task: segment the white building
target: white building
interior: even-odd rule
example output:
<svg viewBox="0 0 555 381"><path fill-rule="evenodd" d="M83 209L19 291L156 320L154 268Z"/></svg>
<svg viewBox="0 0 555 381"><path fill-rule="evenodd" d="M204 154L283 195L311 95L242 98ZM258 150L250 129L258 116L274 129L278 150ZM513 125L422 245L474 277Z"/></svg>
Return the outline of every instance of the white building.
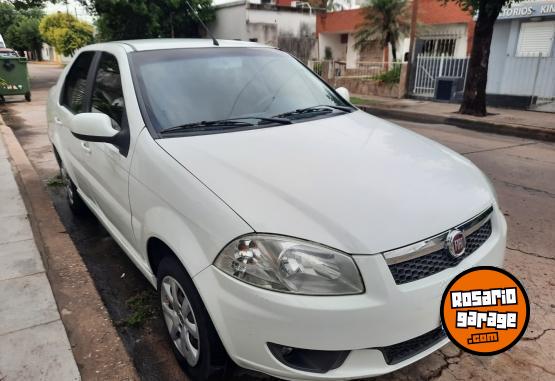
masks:
<svg viewBox="0 0 555 381"><path fill-rule="evenodd" d="M489 64L487 90L489 104L525 108L529 107L543 111L555 111L555 1L528 1L514 4L509 8L503 9L494 27Z"/></svg>
<svg viewBox="0 0 555 381"><path fill-rule="evenodd" d="M277 47L289 52L304 61L317 56L316 19L316 11L306 6L293 7L288 4L282 5L267 3L263 4L243 0L219 4L215 5L216 19L209 27L216 38L256 42Z"/></svg>

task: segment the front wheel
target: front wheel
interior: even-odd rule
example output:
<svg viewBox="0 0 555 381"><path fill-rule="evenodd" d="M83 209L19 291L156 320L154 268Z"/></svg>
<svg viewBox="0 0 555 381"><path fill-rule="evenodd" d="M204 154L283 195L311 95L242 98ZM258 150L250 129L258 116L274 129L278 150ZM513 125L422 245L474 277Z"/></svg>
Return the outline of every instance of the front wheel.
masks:
<svg viewBox="0 0 555 381"><path fill-rule="evenodd" d="M75 215L81 215L87 211L87 207L82 199L78 193L77 189L75 185L71 179L65 167L62 162L60 169L61 176L64 186L65 191L67 200L71 210Z"/></svg>
<svg viewBox="0 0 555 381"><path fill-rule="evenodd" d="M157 276L159 297L162 313L174 353L183 369L193 381L208 380L218 380L227 379L230 361L200 297L192 281L180 263L173 257L167 256L160 263Z"/></svg>
<svg viewBox="0 0 555 381"><path fill-rule="evenodd" d="M28 102L32 101L31 100L31 92L29 91L27 92L26 92L24 96L25 96L25 100Z"/></svg>

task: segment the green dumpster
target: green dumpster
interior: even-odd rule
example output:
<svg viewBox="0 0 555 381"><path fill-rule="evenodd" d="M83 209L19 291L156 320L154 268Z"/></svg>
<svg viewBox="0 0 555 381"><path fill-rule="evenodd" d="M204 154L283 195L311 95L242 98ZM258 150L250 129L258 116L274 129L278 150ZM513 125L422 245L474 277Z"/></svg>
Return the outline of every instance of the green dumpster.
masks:
<svg viewBox="0 0 555 381"><path fill-rule="evenodd" d="M5 54L0 54L0 101L3 102L6 95L24 95L27 101L31 101L31 96L30 85L27 67L27 62L26 58Z"/></svg>

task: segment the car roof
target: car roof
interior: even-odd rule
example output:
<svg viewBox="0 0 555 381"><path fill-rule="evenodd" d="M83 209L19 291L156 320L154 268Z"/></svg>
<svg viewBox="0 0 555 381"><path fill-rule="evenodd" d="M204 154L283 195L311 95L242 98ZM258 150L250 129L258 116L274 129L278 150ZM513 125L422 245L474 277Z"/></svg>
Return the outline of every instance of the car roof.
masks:
<svg viewBox="0 0 555 381"><path fill-rule="evenodd" d="M168 49L191 48L218 48L213 43L213 39L194 39L176 38L172 39L168 38L167 39L162 38L158 39L151 39L131 40L115 41L114 43L124 44L130 46L133 50L140 51L153 50ZM268 46L252 42L218 39L219 47L268 47Z"/></svg>

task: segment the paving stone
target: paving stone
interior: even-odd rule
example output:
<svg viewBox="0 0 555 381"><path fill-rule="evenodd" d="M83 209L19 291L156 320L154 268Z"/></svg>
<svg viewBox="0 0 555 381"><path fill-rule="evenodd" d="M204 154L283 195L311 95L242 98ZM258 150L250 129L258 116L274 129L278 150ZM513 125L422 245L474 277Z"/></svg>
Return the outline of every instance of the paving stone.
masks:
<svg viewBox="0 0 555 381"><path fill-rule="evenodd" d="M41 273L33 275L0 281L0 335L37 325L51 322L59 318L57 307L51 291L50 285L44 273Z"/></svg>
<svg viewBox="0 0 555 381"><path fill-rule="evenodd" d="M58 320L51 323L32 327L0 336L0 380L13 381L58 380L63 381L81 380L62 322Z"/></svg>
<svg viewBox="0 0 555 381"><path fill-rule="evenodd" d="M33 235L31 229L28 219L26 215L16 215L14 216L4 216L0 217L0 244L32 239Z"/></svg>
<svg viewBox="0 0 555 381"><path fill-rule="evenodd" d="M0 244L0 280L4 280L33 274L44 271L42 260L33 240L24 240L26 241L21 241L4 244Z"/></svg>
<svg viewBox="0 0 555 381"><path fill-rule="evenodd" d="M8 155L7 150L4 144L0 138L0 159L8 158ZM0 122L1 124L1 120Z"/></svg>

